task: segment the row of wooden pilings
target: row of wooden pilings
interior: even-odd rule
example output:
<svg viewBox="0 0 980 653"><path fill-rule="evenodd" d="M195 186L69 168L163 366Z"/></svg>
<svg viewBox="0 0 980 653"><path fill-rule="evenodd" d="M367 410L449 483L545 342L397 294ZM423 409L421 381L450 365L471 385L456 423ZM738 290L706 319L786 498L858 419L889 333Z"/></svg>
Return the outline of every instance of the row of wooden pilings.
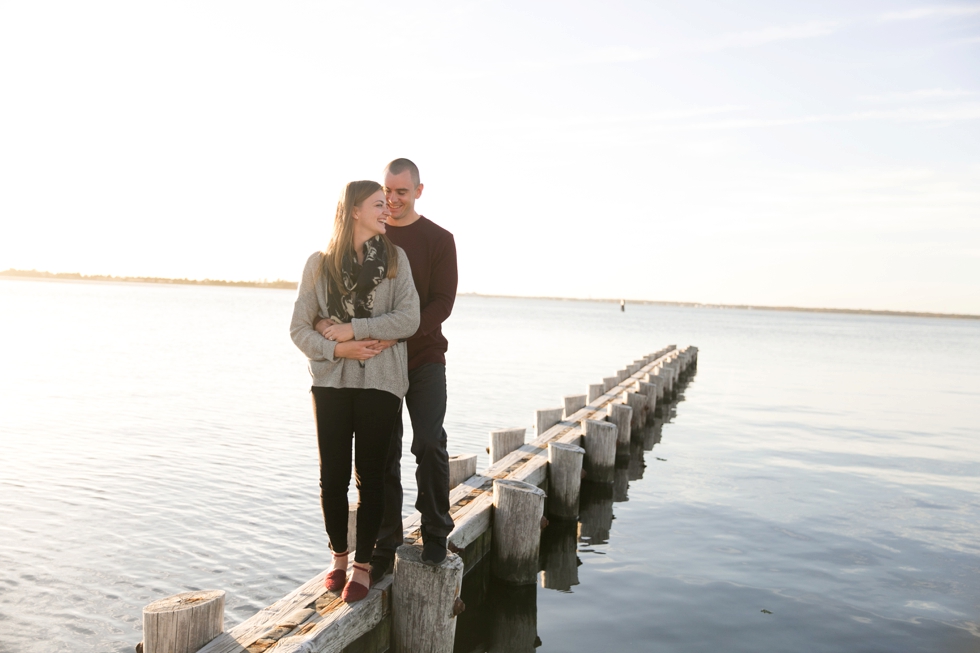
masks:
<svg viewBox="0 0 980 653"><path fill-rule="evenodd" d="M443 564L433 567L421 563L417 513L406 521L406 544L397 550L393 574L377 583L366 600L348 605L322 587L325 570L293 592L226 633L224 629L224 591L217 590L184 593L151 603L143 610L143 641L136 648L141 653L380 653L384 651L450 653L453 649L457 616L463 609L460 593L464 574L488 555L490 574L510 586L532 585L537 581L542 531L551 520L573 522L579 518L582 479L598 485L613 484L617 456L628 455L632 432L646 424L666 402L675 397L681 376L697 366L697 347L668 347L636 361L581 394L563 397L563 406L535 411L536 438L528 444L526 428L501 429L490 432L490 468L477 475L475 454L455 456L450 459L452 513L457 526L449 539L452 552Z"/></svg>

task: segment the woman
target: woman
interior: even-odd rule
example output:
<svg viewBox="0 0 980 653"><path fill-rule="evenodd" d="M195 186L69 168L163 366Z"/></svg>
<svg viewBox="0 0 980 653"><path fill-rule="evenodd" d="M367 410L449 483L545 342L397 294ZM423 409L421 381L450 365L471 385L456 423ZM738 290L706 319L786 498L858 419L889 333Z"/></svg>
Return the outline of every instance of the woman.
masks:
<svg viewBox="0 0 980 653"><path fill-rule="evenodd" d="M419 302L406 253L386 238L386 220L390 215L381 185L372 181L349 182L338 204L332 236L325 251L314 253L306 263L296 298L290 332L295 345L308 357L320 459L321 506L334 562L325 580L328 591L343 590L343 600L351 602L363 599L370 586L370 561L384 510L383 472L390 439L400 403L408 388L406 343L386 344L412 336L419 326ZM345 574L348 566L347 533L352 440L359 497L353 570L349 583ZM321 317L334 322L321 334L313 329Z"/></svg>

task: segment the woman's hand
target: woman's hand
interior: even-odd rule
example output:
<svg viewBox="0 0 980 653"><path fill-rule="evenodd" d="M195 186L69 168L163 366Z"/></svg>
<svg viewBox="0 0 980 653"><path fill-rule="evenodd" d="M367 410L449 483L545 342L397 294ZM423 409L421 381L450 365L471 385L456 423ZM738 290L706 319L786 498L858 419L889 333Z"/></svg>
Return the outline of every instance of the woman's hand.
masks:
<svg viewBox="0 0 980 653"><path fill-rule="evenodd" d="M384 349L379 348L379 341L375 340L364 340L358 341L350 340L336 344L334 351L334 356L338 358L346 358L356 360L367 360L379 354Z"/></svg>
<svg viewBox="0 0 980 653"><path fill-rule="evenodd" d="M342 343L353 340L354 336L353 324L347 323L345 324L334 324L325 328L321 333L327 339Z"/></svg>
<svg viewBox="0 0 980 653"><path fill-rule="evenodd" d="M319 333L325 337L325 332L328 327L336 325L330 318L321 318L315 323L314 329Z"/></svg>

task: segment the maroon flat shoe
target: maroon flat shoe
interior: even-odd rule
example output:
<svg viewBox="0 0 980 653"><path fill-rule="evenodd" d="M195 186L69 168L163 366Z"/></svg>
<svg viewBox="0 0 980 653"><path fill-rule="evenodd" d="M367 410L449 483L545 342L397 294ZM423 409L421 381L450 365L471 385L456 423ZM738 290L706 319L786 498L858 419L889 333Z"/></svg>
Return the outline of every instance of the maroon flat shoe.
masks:
<svg viewBox="0 0 980 653"><path fill-rule="evenodd" d="M334 569L329 571L325 579L325 586L328 591L336 592L342 590L345 586L347 580L346 569ZM347 557L348 551L341 554L333 554L333 558Z"/></svg>
<svg viewBox="0 0 980 653"><path fill-rule="evenodd" d="M351 603L359 601L365 598L369 591L371 582L369 577L368 586L365 586L360 583L352 581L347 584L342 594L342 600L347 603ZM357 569L365 572L370 575L371 569L370 565L360 565L354 562L353 566Z"/></svg>

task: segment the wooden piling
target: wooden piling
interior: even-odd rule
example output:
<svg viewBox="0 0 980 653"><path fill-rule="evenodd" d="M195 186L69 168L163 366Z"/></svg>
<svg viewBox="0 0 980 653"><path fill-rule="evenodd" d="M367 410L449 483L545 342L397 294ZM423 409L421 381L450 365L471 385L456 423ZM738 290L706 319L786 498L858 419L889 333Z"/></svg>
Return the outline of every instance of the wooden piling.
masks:
<svg viewBox="0 0 980 653"><path fill-rule="evenodd" d="M449 457L450 477L450 489L454 488L462 482L475 474L477 466L477 454L460 454Z"/></svg>
<svg viewBox="0 0 980 653"><path fill-rule="evenodd" d="M655 412L657 400L657 391L656 384L652 384L644 381L638 381L637 384L638 391L647 398L646 413L646 417L643 425L649 422L652 418Z"/></svg>
<svg viewBox="0 0 980 653"><path fill-rule="evenodd" d="M182 593L152 602L143 609L143 638L142 647L143 653L195 653L205 645L223 632L225 592L220 590L206 590Z"/></svg>
<svg viewBox="0 0 980 653"><path fill-rule="evenodd" d="M562 419L563 412L563 408L553 408L551 409L543 409L535 411L536 435L539 436L556 424Z"/></svg>
<svg viewBox="0 0 980 653"><path fill-rule="evenodd" d="M630 375L627 369L622 369L616 371L617 379L617 383L621 382L630 376Z"/></svg>
<svg viewBox="0 0 980 653"><path fill-rule="evenodd" d="M627 453L631 436L631 425L633 417L633 411L631 407L623 403L614 403L609 404L607 411L607 421L615 425L617 430L616 449L618 454Z"/></svg>
<svg viewBox="0 0 980 653"><path fill-rule="evenodd" d="M493 548L491 556L491 571L494 576L510 585L524 585L536 583L539 560L541 527L544 512L545 492L536 486L524 482L506 479L493 480Z"/></svg>
<svg viewBox="0 0 980 653"><path fill-rule="evenodd" d="M605 384L588 384L587 398L587 402L591 403L605 393Z"/></svg>
<svg viewBox="0 0 980 653"><path fill-rule="evenodd" d="M624 404L630 407L632 411L630 425L632 429L639 429L645 421L647 413L647 399L645 395L630 391L623 392ZM625 441L629 442L629 435Z"/></svg>
<svg viewBox="0 0 980 653"><path fill-rule="evenodd" d="M347 548L348 552L353 552L356 548L357 508L357 502L353 502L349 503L348 522L348 527Z"/></svg>
<svg viewBox="0 0 980 653"><path fill-rule="evenodd" d="M490 442L489 451L491 464L495 463L524 444L525 440L526 428L522 427L511 428L491 431L489 435Z"/></svg>
<svg viewBox="0 0 980 653"><path fill-rule="evenodd" d="M587 395L583 394L581 395L570 395L563 397L564 411L564 418L567 418L583 408L587 405Z"/></svg>
<svg viewBox="0 0 980 653"><path fill-rule="evenodd" d="M605 422L594 420L583 420L582 427L584 434L582 438L582 447L584 451L583 465L586 473L586 479L595 483L608 483L613 481L613 471L616 454L617 430L616 425L610 422Z"/></svg>
<svg viewBox="0 0 980 653"><path fill-rule="evenodd" d="M604 377L603 380L604 392L608 392L619 384L619 380L618 376L613 376L609 377Z"/></svg>
<svg viewBox="0 0 980 653"><path fill-rule="evenodd" d="M402 545L396 551L393 576L393 624L392 641L394 653L452 653L456 626L455 606L461 590L464 566L462 560L451 552L440 565L426 565L421 560L421 547Z"/></svg>
<svg viewBox="0 0 980 653"><path fill-rule="evenodd" d="M570 444L551 442L548 446L548 466L549 482L548 511L550 515L557 519L566 520L576 520L579 513L580 486L582 477L583 461L585 452L583 448Z"/></svg>

